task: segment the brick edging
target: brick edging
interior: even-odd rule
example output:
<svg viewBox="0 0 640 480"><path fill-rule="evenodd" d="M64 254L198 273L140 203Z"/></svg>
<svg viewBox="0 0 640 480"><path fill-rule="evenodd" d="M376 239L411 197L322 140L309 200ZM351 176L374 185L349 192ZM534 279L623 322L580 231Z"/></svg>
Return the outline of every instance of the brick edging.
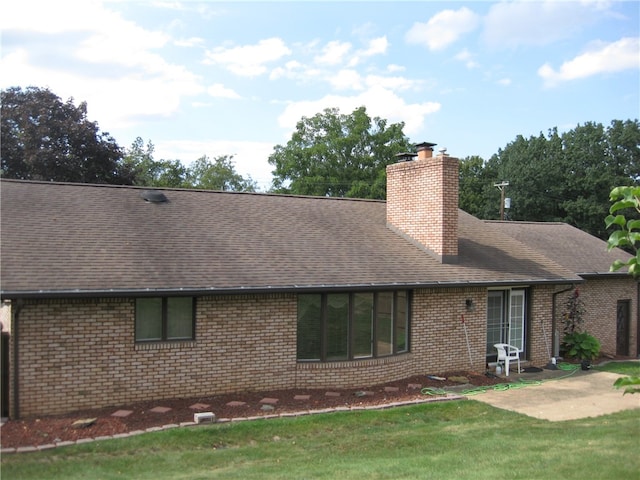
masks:
<svg viewBox="0 0 640 480"><path fill-rule="evenodd" d="M265 420L279 418L287 418L348 411L356 411L379 410L436 402L459 400L465 400L464 396L453 394L446 394L446 396L422 398L412 400L365 406L349 406L310 410L306 410L259 416L228 418L220 418L214 423L233 423L246 421ZM178 424L171 424L155 427L150 427L144 430L136 430L125 433L103 436L84 438L74 441L64 441L36 446L28 446L13 448L0 448L0 454L11 454L37 452L57 448L94 442L99 441L126 438L143 434L184 427L193 427L199 425L212 425L207 423L199 424L192 422L182 422Z"/></svg>

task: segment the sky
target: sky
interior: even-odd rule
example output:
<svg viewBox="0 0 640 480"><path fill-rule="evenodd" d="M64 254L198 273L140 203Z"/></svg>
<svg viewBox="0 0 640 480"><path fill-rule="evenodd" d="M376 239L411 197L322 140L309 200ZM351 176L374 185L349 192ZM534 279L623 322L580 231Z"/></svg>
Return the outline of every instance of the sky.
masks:
<svg viewBox="0 0 640 480"><path fill-rule="evenodd" d="M0 87L46 87L64 100L87 101L88 117L126 149L138 137L155 144L154 159L179 160L186 165L203 156L232 155L237 172L256 181L261 191L269 190L273 168L267 161L275 146L287 144L299 121L332 107L346 115L363 105L370 116L404 123L404 132L413 143L432 142L460 159L477 154L486 160L520 136L546 135L551 127L563 132L590 121L609 125L613 121L640 118L640 1L531 1L497 2L374 1L276 2L111 1L21 0L0 5L1 56Z"/></svg>

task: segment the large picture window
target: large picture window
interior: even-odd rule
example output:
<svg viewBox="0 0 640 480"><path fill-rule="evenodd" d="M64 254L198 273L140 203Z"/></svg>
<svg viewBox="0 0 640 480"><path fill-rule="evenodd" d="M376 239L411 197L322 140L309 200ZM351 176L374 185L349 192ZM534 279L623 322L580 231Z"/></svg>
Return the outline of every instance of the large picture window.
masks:
<svg viewBox="0 0 640 480"><path fill-rule="evenodd" d="M195 299L191 297L154 297L150 298L136 298L135 329L135 338L137 342L158 341L194 340L195 307Z"/></svg>
<svg viewBox="0 0 640 480"><path fill-rule="evenodd" d="M299 361L339 361L387 356L407 352L409 348L409 309L410 296L405 290L395 292L375 292L307 294L298 294L297 357Z"/></svg>

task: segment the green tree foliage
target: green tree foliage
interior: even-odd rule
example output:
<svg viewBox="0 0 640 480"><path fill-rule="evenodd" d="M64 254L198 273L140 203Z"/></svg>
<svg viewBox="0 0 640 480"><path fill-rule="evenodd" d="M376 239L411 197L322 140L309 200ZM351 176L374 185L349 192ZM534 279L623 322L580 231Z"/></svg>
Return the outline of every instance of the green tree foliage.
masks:
<svg viewBox="0 0 640 480"><path fill-rule="evenodd" d="M311 118L303 117L286 146L277 145L268 162L275 167L273 185L275 192L309 195L384 199L386 195L386 165L396 162L395 155L410 148L409 140L403 133L404 123L388 124L386 120L376 117L371 120L364 107L360 107L348 115L340 114L338 109L327 109Z"/></svg>
<svg viewBox="0 0 640 480"><path fill-rule="evenodd" d="M484 167L484 160L478 156L471 156L460 160L459 167L459 207L463 210L475 216L485 217L485 199L488 192L487 184L491 181L487 179Z"/></svg>
<svg viewBox="0 0 640 480"><path fill-rule="evenodd" d="M178 160L162 160L158 161L154 160L153 155L155 147L149 140L145 148L143 138L137 137L130 148L125 154L124 161L134 173L134 184L144 186L182 188L187 188L191 187L188 180L188 169Z"/></svg>
<svg viewBox="0 0 640 480"><path fill-rule="evenodd" d="M611 267L611 271L616 271L624 267L628 267L628 273L635 278L640 278L640 252L638 248L640 244L640 220L638 216L640 212L640 186L619 186L610 191L610 199L613 203L609 210L610 214L605 219L605 225L607 229L617 227L610 235L607 242L608 249L621 248L632 251L635 256L626 261L615 260Z"/></svg>
<svg viewBox="0 0 640 480"><path fill-rule="evenodd" d="M154 160L153 156L155 147L149 140L145 146L143 138L138 137L127 151L124 158L125 163L134 174L134 184L142 186L180 188L189 188L215 190L255 192L257 186L250 176L246 179L236 172L231 156L221 156L211 159L206 155L199 158L187 168L178 160Z"/></svg>
<svg viewBox="0 0 640 480"><path fill-rule="evenodd" d="M215 190L252 192L256 191L256 183L249 177L246 179L235 171L235 167L232 161L233 156L221 156L211 159L205 155L196 160L189 169L187 177L192 188Z"/></svg>
<svg viewBox="0 0 640 480"><path fill-rule="evenodd" d="M485 204L471 212L483 218L498 218L500 203L500 193L492 185L504 180L509 181L506 193L512 200L509 218L513 220L534 221L560 221L568 223L603 239L608 237L601 220L607 213L609 202L607 194L615 185L634 184L640 180L640 122L614 120L609 127L594 123L588 122L560 135L555 127L546 135L527 138L519 136L487 161L480 175L485 185ZM461 184L461 197L467 194L465 184Z"/></svg>
<svg viewBox="0 0 640 480"><path fill-rule="evenodd" d="M2 175L7 178L34 180L121 184L132 184L133 174L122 161L122 151L113 138L106 133L99 132L97 123L87 120L87 106L84 101L75 107L72 98L65 102L46 88L29 87L23 90L17 86L1 91L1 143L0 150Z"/></svg>
<svg viewBox="0 0 640 480"><path fill-rule="evenodd" d="M640 215L640 187L634 186L620 186L614 188L610 193L610 201L613 202L609 210L610 214L605 219L606 228L616 228L611 234L607 242L609 251L615 248L625 248L634 252L635 256L626 261L616 259L611 266L610 271L616 271L626 266L630 275L636 279L640 278L640 253L639 249L640 243L640 220L630 217ZM640 376L628 376L617 379L614 383L614 387L620 389L624 388L624 393L640 393Z"/></svg>

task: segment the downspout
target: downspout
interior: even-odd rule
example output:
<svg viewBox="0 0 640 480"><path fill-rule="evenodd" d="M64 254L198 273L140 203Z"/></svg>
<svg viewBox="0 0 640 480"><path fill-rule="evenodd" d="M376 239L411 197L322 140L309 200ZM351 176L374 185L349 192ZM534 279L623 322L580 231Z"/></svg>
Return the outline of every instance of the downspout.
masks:
<svg viewBox="0 0 640 480"><path fill-rule="evenodd" d="M15 306L15 311L13 314L13 323L11 333L12 337L13 349L12 361L13 365L12 387L13 391L13 408L9 411L13 410L14 415L12 419L20 419L19 398L19 320L19 316L24 305L24 300L18 299Z"/></svg>
<svg viewBox="0 0 640 480"><path fill-rule="evenodd" d="M572 286L562 290L553 293L552 298L552 338L551 336L552 357L554 357L555 347L554 343L555 335L557 330L556 317L556 299L559 294L565 293L576 288L574 283Z"/></svg>

